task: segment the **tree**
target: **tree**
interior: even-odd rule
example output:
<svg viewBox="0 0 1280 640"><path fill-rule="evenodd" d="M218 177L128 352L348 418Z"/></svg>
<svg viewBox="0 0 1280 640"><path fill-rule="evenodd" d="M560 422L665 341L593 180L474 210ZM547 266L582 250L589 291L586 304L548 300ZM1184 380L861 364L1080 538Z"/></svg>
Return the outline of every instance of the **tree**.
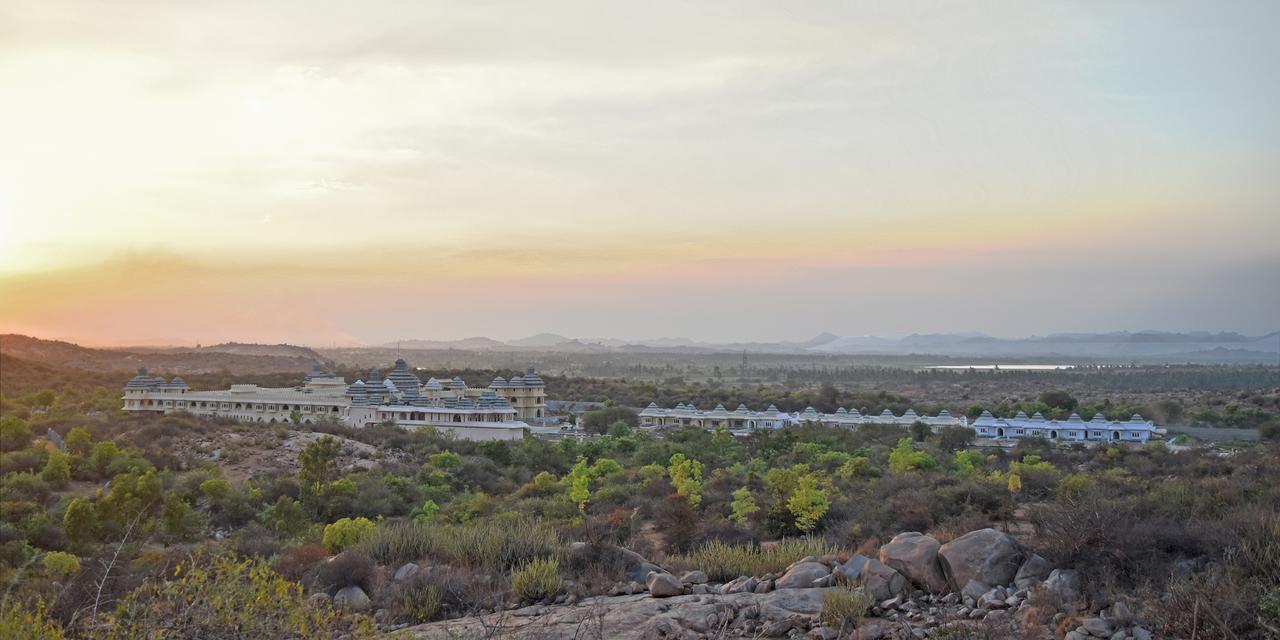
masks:
<svg viewBox="0 0 1280 640"><path fill-rule="evenodd" d="M80 571L80 563L78 557L69 553L58 551L52 551L45 554L42 560L42 563L47 571L52 575L60 577L66 576L74 573Z"/></svg>
<svg viewBox="0 0 1280 640"><path fill-rule="evenodd" d="M812 531L822 517L826 514L830 507L830 503L827 491L819 487L818 477L814 474L807 474L800 478L795 489L787 502L787 507L795 519L796 528L807 534Z"/></svg>
<svg viewBox="0 0 1280 640"><path fill-rule="evenodd" d="M229 484L226 480L219 478L212 478L203 482L198 486L202 493L214 504L222 503L230 493L231 488Z"/></svg>
<svg viewBox="0 0 1280 640"><path fill-rule="evenodd" d="M920 442L924 442L932 434L932 430L926 423L917 420L910 425L910 432L915 441Z"/></svg>
<svg viewBox="0 0 1280 640"><path fill-rule="evenodd" d="M324 527L322 542L331 553L337 553L352 546L371 533L376 530L376 525L368 519L363 517L352 518L342 518Z"/></svg>
<svg viewBox="0 0 1280 640"><path fill-rule="evenodd" d="M889 464L891 472L901 473L913 470L931 469L936 467L936 461L925 452L913 450L911 443L911 438L902 438L891 452L889 458Z"/></svg>
<svg viewBox="0 0 1280 640"><path fill-rule="evenodd" d="M116 444L110 440L96 443L93 447L90 459L90 464L93 470L97 473L99 477L105 477L108 473L111 464L119 454L119 450Z"/></svg>
<svg viewBox="0 0 1280 640"><path fill-rule="evenodd" d="M1010 493L1015 495L1022 490L1022 483L1020 475L1016 473L1012 473L1008 475L1007 488Z"/></svg>
<svg viewBox="0 0 1280 640"><path fill-rule="evenodd" d="M569 488L569 498L577 506L580 511L585 511L585 506L590 496L589 484L591 474L585 457L581 457L568 474Z"/></svg>
<svg viewBox="0 0 1280 640"><path fill-rule="evenodd" d="M165 534L174 539L179 540L185 539L190 531L192 509L188 503L175 495L170 495L165 498L162 508L161 517Z"/></svg>
<svg viewBox="0 0 1280 640"><path fill-rule="evenodd" d="M293 409L290 413L289 419L291 423L296 425L301 424L303 416L301 411L297 409Z"/></svg>
<svg viewBox="0 0 1280 640"><path fill-rule="evenodd" d="M309 502L319 495L328 483L335 470L335 462L340 450L340 446L337 440L328 436L323 436L307 445L299 455L298 459L300 467L298 478L304 503Z"/></svg>
<svg viewBox="0 0 1280 640"><path fill-rule="evenodd" d="M459 454L449 451L443 451L430 456L429 460L432 466L438 469L447 470L456 468L461 466L462 459Z"/></svg>
<svg viewBox="0 0 1280 640"><path fill-rule="evenodd" d="M759 511L759 508L750 490L746 487L741 487L733 492L733 500L730 504L731 512L730 519L739 524L744 524L751 515Z"/></svg>
<svg viewBox="0 0 1280 640"><path fill-rule="evenodd" d="M74 427L68 431L65 440L68 450L72 453L85 457L90 455L93 445L93 439L89 431L83 427Z"/></svg>
<svg viewBox="0 0 1280 640"><path fill-rule="evenodd" d="M676 453L669 459L668 473L678 495L685 497L691 507L697 507L701 500L702 478L702 464L695 459L687 458L681 453Z"/></svg>
<svg viewBox="0 0 1280 640"><path fill-rule="evenodd" d="M955 454L955 461L958 471L963 475L974 475L981 471L985 463L985 459L981 453L976 451L957 451Z"/></svg>
<svg viewBox="0 0 1280 640"><path fill-rule="evenodd" d="M1078 406L1078 400L1070 395L1067 391L1048 391L1041 394L1039 400L1051 408L1067 411L1074 411Z"/></svg>
<svg viewBox="0 0 1280 640"><path fill-rule="evenodd" d="M70 479L70 467L67 454L55 450L50 453L47 461L41 473L41 478L50 485L56 488L62 488L66 486Z"/></svg>
<svg viewBox="0 0 1280 640"><path fill-rule="evenodd" d="M63 529L69 540L76 544L86 544L94 539L97 527L97 517L95 508L92 502L84 498L76 497L71 500L64 514L63 523Z"/></svg>
<svg viewBox="0 0 1280 640"><path fill-rule="evenodd" d="M0 418L0 450L12 451L24 448L29 444L31 437L30 427L26 421L10 414Z"/></svg>
<svg viewBox="0 0 1280 640"><path fill-rule="evenodd" d="M279 535L286 538L294 537L303 533L309 523L300 503L285 495L280 495L272 506L268 508L265 518Z"/></svg>
<svg viewBox="0 0 1280 640"><path fill-rule="evenodd" d="M628 427L633 429L639 425L639 415L634 411L624 407L610 406L586 412L582 417L583 428L588 431L605 435L616 422L624 422Z"/></svg>
<svg viewBox="0 0 1280 640"><path fill-rule="evenodd" d="M952 426L945 426L939 432L939 447L946 452L954 452L971 446L976 436L976 431L972 428Z"/></svg>

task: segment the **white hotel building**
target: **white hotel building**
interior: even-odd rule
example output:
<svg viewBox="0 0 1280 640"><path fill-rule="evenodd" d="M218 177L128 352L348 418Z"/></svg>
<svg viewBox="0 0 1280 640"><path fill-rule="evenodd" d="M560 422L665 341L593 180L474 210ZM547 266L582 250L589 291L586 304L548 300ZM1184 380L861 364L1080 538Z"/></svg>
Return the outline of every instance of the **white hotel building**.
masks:
<svg viewBox="0 0 1280 640"><path fill-rule="evenodd" d="M126 411L167 413L184 412L196 415L223 417L246 422L282 423L296 420L304 425L322 420L340 421L357 428L390 421L404 428L431 426L461 438L475 440L512 440L522 438L530 425L523 420L545 418L545 384L533 369L510 379L496 378L488 388L471 389L457 376L445 384L431 377L424 385L401 358L384 380L379 371L371 369L365 378L348 385L345 380L318 368L306 377L301 385L290 388L265 388L250 384L233 384L229 390L194 391L179 377L168 380L150 376L144 368L125 385L123 400Z"/></svg>
<svg viewBox="0 0 1280 640"><path fill-rule="evenodd" d="M729 411L721 404L710 410L699 410L693 404L686 405L682 403L671 409L663 409L652 403L639 414L641 427L682 427L725 428L731 431L751 431L761 429L776 429L808 422L817 422L829 426L855 427L867 424L887 424L907 427L917 422L928 424L935 431L945 426L967 426L967 418L963 416L955 417L944 409L936 416L919 416L911 408L899 417L887 409L879 415L864 416L856 410L848 410L842 407L830 414L817 412L813 407L808 407L801 413L783 413L772 404L764 411L751 411L744 405L739 405L735 411Z"/></svg>
<svg viewBox="0 0 1280 640"><path fill-rule="evenodd" d="M1055 441L1078 442L1118 442L1141 443L1149 441L1154 435L1164 435L1164 430L1135 413L1128 422L1108 421L1100 412L1087 422L1073 412L1067 420L1046 420L1039 411L1030 417L1020 410L1013 418L996 418L989 411L985 411L971 424L980 438L1005 439L1027 437L1038 437Z"/></svg>

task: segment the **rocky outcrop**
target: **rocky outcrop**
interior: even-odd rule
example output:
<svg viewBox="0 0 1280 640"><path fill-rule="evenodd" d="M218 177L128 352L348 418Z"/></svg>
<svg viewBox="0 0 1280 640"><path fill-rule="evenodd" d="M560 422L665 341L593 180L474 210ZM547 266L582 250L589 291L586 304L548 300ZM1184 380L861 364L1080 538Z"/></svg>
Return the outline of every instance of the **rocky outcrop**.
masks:
<svg viewBox="0 0 1280 640"><path fill-rule="evenodd" d="M341 589L333 596L333 604L337 607L345 607L357 611L361 611L369 609L372 605L371 600L361 587L353 585Z"/></svg>
<svg viewBox="0 0 1280 640"><path fill-rule="evenodd" d="M791 565L781 578L777 580L774 586L778 589L807 588L812 588L816 586L826 586L815 583L831 574L831 570L827 565L814 561L803 561Z"/></svg>
<svg viewBox="0 0 1280 640"><path fill-rule="evenodd" d="M1014 586L1019 589L1029 589L1046 579L1053 569L1052 564L1040 555L1032 553L1026 559L1016 573L1014 580Z"/></svg>
<svg viewBox="0 0 1280 640"><path fill-rule="evenodd" d="M397 569L393 576L393 580L396 582L403 582L413 577L419 572L420 568L416 563L409 562L403 565Z"/></svg>
<svg viewBox="0 0 1280 640"><path fill-rule="evenodd" d="M684 594L684 584L676 577L666 573L650 572L646 579L646 588L652 596L662 598L680 595Z"/></svg>
<svg viewBox="0 0 1280 640"><path fill-rule="evenodd" d="M947 593L950 589L939 563L938 554L940 543L932 537L915 532L898 534L887 544L881 547L879 555L882 563L900 573L918 587L928 592L938 594Z"/></svg>
<svg viewBox="0 0 1280 640"><path fill-rule="evenodd" d="M989 528L968 533L940 547L938 553L943 571L952 590L960 591L971 579L994 585L1006 585L1012 583L1026 555L1017 543L1007 534Z"/></svg>
<svg viewBox="0 0 1280 640"><path fill-rule="evenodd" d="M861 585L875 600L883 600L906 594L910 590L908 580L898 572L877 560L860 555L855 555L842 565L837 566L832 572L838 581L854 585Z"/></svg>
<svg viewBox="0 0 1280 640"><path fill-rule="evenodd" d="M667 573L665 569L649 561L639 554L621 547L583 542L575 542L570 545L570 563L595 567L617 567L619 574L614 577L622 581L644 582L650 572Z"/></svg>

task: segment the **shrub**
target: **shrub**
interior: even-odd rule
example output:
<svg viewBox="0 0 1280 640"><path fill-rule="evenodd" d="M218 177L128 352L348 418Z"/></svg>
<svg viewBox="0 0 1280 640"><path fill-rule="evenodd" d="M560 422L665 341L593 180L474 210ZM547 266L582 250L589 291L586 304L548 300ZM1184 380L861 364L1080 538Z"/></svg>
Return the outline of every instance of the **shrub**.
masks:
<svg viewBox="0 0 1280 640"><path fill-rule="evenodd" d="M61 640L65 637L60 626L46 614L43 602L39 602L33 607L24 606L5 597L0 603L0 637L9 640Z"/></svg>
<svg viewBox="0 0 1280 640"><path fill-rule="evenodd" d="M286 577L293 580L300 579L308 569L327 558L328 554L327 550L321 544L305 544L287 550L280 556L276 563L277 570Z"/></svg>
<svg viewBox="0 0 1280 640"><path fill-rule="evenodd" d="M420 580L416 577L396 587L391 599L391 606L394 617L402 621L416 624L432 621L441 610L444 598L443 590L437 585L425 579Z"/></svg>
<svg viewBox="0 0 1280 640"><path fill-rule="evenodd" d="M827 625L845 631L857 628L862 622L872 603L871 598L860 588L833 588L827 590L823 595L823 606L819 618Z"/></svg>
<svg viewBox="0 0 1280 640"><path fill-rule="evenodd" d="M699 569L705 572L712 581L727 581L742 576L758 576L768 573L780 572L797 559L811 555L818 556L834 554L837 549L820 539L804 538L786 538L768 547L760 547L752 545L732 545L717 541L711 541L686 554L674 555L667 559L673 567L685 570Z"/></svg>
<svg viewBox="0 0 1280 640"><path fill-rule="evenodd" d="M374 523L366 518L360 517L354 519L348 518L342 518L324 528L322 542L332 552L337 553L357 543L365 537L374 532L377 528Z"/></svg>
<svg viewBox="0 0 1280 640"><path fill-rule="evenodd" d="M348 586L358 586L367 592L372 592L375 580L377 567L373 560L366 555L350 551L344 551L322 565L318 574L319 586L323 589L333 592Z"/></svg>
<svg viewBox="0 0 1280 640"><path fill-rule="evenodd" d="M80 571L80 563L78 558L74 555L69 553L58 551L53 551L45 554L42 560L42 564L49 573L56 576L66 576Z"/></svg>
<svg viewBox="0 0 1280 640"><path fill-rule="evenodd" d="M388 565L428 558L436 561L501 573L530 560L561 555L564 546L556 528L539 520L527 518L494 518L465 524L430 525L403 521L384 523L357 545L356 549L371 556L380 563Z"/></svg>
<svg viewBox="0 0 1280 640"><path fill-rule="evenodd" d="M512 573L511 580L513 593L517 598L527 601L537 601L558 595L564 589L564 583L559 572L559 561L554 558L532 559L516 567Z"/></svg>

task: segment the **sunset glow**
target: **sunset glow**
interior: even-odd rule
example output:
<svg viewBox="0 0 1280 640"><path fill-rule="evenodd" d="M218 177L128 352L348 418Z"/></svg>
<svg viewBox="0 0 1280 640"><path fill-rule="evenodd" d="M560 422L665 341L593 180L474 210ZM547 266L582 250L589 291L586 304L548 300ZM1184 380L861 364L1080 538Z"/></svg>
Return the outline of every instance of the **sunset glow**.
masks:
<svg viewBox="0 0 1280 640"><path fill-rule="evenodd" d="M17 2L0 6L0 330L100 344L242 341L348 344L485 335L508 339L545 330L579 336L801 339L820 331L854 334L973 329L999 334L1122 329L1273 331L1280 312L1280 190L1280 81L1274 71L1276 4L1246 2L1229 12L1201 3L1163 3L1158 7L1033 3L909 8L906 3L806 7L760 2L732 12L711 5L384 3L377 9L345 3ZM1016 301L1020 312L991 313Z"/></svg>

